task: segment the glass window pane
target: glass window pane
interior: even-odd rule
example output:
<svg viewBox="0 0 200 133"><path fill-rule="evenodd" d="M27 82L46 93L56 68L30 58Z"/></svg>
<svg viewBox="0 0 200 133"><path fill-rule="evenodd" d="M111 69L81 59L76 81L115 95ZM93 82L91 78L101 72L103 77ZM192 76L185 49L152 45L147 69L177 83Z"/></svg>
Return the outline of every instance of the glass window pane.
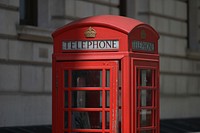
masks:
<svg viewBox="0 0 200 133"><path fill-rule="evenodd" d="M140 70L140 86L152 86L152 70L150 69L144 69Z"/></svg>
<svg viewBox="0 0 200 133"><path fill-rule="evenodd" d="M140 127L143 127L152 126L152 110L142 109L140 112Z"/></svg>
<svg viewBox="0 0 200 133"><path fill-rule="evenodd" d="M102 112L93 111L85 112L81 112L75 111L77 112L72 112L72 128L75 129L102 129Z"/></svg>
<svg viewBox="0 0 200 133"><path fill-rule="evenodd" d="M106 87L110 87L110 70L106 70Z"/></svg>
<svg viewBox="0 0 200 133"><path fill-rule="evenodd" d="M102 71L100 70L75 70L73 71L72 72L72 87L101 87L102 85Z"/></svg>
<svg viewBox="0 0 200 133"><path fill-rule="evenodd" d="M105 116L106 124L105 122L106 126L105 124L106 129L109 129L110 127L110 112L105 112Z"/></svg>
<svg viewBox="0 0 200 133"><path fill-rule="evenodd" d="M136 97L137 101L136 100L137 104L137 107L141 106L139 105L140 103L140 93L139 89L137 89L137 93Z"/></svg>
<svg viewBox="0 0 200 133"><path fill-rule="evenodd" d="M137 69L136 72L137 78L136 82L136 86L139 86L139 83L140 81L139 77L140 73L139 75L140 69Z"/></svg>
<svg viewBox="0 0 200 133"><path fill-rule="evenodd" d="M65 91L64 96L65 97L64 106L66 108L68 108L68 91Z"/></svg>
<svg viewBox="0 0 200 133"><path fill-rule="evenodd" d="M141 99L140 103L141 101L140 105L143 106L152 106L152 90L141 90L140 95Z"/></svg>
<svg viewBox="0 0 200 133"><path fill-rule="evenodd" d="M121 129L122 125L122 110L120 109L118 109L118 133L121 133L122 131L122 127Z"/></svg>
<svg viewBox="0 0 200 133"><path fill-rule="evenodd" d="M68 88L68 71L66 69L64 72L64 87L67 88Z"/></svg>
<svg viewBox="0 0 200 133"><path fill-rule="evenodd" d="M106 108L109 108L110 106L110 91L106 91Z"/></svg>
<svg viewBox="0 0 200 133"><path fill-rule="evenodd" d="M98 91L94 90L96 91L72 91L72 107L75 108L101 108L102 106L102 91Z"/></svg>
<svg viewBox="0 0 200 133"><path fill-rule="evenodd" d="M20 0L20 6L19 10L20 12L19 11L20 15L19 13L20 17L19 15L20 19L20 25L30 25L37 26L38 15L37 14L38 4L37 0Z"/></svg>
<svg viewBox="0 0 200 133"><path fill-rule="evenodd" d="M65 112L64 115L64 127L67 128L68 128L68 112Z"/></svg>

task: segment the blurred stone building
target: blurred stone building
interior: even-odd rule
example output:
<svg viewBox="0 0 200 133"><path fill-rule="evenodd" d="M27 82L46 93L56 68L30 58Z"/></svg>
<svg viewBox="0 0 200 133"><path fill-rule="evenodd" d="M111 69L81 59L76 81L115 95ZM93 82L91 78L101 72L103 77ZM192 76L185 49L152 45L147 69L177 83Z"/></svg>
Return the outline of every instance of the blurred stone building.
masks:
<svg viewBox="0 0 200 133"><path fill-rule="evenodd" d="M52 106L51 97L51 63L52 45L51 33L56 29L74 20L85 17L95 15L105 14L122 15L141 20L153 26L160 34L159 46L161 78L160 81L160 91L161 99L160 103L161 109L161 119L189 118L200 117L200 40L200 0L0 0L0 90L0 127L11 126L44 125L51 125Z"/></svg>

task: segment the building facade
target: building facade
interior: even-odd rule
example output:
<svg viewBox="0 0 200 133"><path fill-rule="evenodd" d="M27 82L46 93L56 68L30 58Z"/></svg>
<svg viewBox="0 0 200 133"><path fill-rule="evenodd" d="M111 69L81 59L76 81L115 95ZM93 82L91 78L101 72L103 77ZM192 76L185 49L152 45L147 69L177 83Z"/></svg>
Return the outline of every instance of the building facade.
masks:
<svg viewBox="0 0 200 133"><path fill-rule="evenodd" d="M160 105L161 119L189 118L200 117L200 63L200 0L58 0L47 0L43 1L35 0L0 0L0 18L1 22L0 29L0 115L0 127L11 126L44 125L50 125L52 112L51 91L52 78L51 65L52 43L51 34L55 29L80 18L96 15L106 14L121 15L133 18L138 19L151 25L159 32L160 36L159 45L161 78L160 81L160 92L161 98Z"/></svg>

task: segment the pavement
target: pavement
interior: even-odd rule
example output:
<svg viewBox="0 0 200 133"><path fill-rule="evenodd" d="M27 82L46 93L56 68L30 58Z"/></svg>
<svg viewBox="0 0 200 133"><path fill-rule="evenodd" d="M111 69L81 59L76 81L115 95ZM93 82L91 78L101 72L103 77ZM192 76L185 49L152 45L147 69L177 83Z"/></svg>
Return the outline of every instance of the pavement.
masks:
<svg viewBox="0 0 200 133"><path fill-rule="evenodd" d="M161 120L161 124L160 133L200 133L200 118L193 118L189 119L181 119L165 120Z"/></svg>
<svg viewBox="0 0 200 133"><path fill-rule="evenodd" d="M192 119L181 119L165 120L161 120L160 133L200 133L200 118L194 118ZM51 133L51 125L42 125L40 126L34 126L16 127L0 127L0 133Z"/></svg>

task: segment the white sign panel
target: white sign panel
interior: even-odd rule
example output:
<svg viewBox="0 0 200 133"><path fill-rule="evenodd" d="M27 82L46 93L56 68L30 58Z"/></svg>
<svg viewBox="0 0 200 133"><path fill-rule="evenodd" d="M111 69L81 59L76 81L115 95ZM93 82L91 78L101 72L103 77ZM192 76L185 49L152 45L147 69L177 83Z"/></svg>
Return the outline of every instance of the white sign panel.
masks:
<svg viewBox="0 0 200 133"><path fill-rule="evenodd" d="M62 50L118 50L119 48L119 41L117 40L89 40L85 41L63 41L62 44Z"/></svg>

